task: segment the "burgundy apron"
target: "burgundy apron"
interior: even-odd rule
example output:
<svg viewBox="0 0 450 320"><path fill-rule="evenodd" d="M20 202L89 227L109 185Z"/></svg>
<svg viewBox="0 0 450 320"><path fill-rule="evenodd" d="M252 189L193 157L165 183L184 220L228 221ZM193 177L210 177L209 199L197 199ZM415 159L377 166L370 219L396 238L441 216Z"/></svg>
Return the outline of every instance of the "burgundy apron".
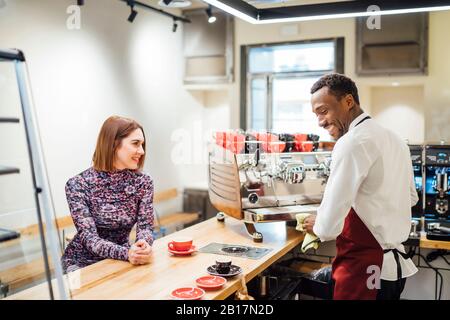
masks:
<svg viewBox="0 0 450 320"><path fill-rule="evenodd" d="M383 260L383 250L372 234L361 220L352 207L345 220L344 227L341 234L336 240L337 254L332 265L332 277L334 281L334 290L333 299L340 300L375 300L378 292L376 288L369 289L367 283L368 278L372 276L372 273L367 273L368 266L378 266L381 272Z"/></svg>
<svg viewBox="0 0 450 320"><path fill-rule="evenodd" d="M337 254L332 265L332 277L334 281L334 291L333 298L337 300L375 300L378 292L376 288L370 290L367 284L367 279L373 275L367 271L369 266L378 266L381 272L383 260L383 250L368 228L364 224L352 207L345 220L343 230L336 240ZM356 126L371 118L369 117L364 117Z"/></svg>

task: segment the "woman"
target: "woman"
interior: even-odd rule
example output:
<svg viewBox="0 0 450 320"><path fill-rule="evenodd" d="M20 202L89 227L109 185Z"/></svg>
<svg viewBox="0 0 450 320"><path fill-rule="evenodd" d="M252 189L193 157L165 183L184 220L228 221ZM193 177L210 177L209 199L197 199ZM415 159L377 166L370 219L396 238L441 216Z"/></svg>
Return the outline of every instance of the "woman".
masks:
<svg viewBox="0 0 450 320"><path fill-rule="evenodd" d="M68 245L62 258L62 264L65 272L70 272L107 258L128 261L134 265L146 264L150 262L152 250L151 246L153 242L152 232L153 224L153 182L150 176L141 172L145 158L145 137L143 129L135 120L114 116L107 119L104 123L99 134L93 160L93 167L70 179L66 185L66 196L77 233L72 241ZM136 243L132 245L128 244L131 230L136 223Z"/></svg>

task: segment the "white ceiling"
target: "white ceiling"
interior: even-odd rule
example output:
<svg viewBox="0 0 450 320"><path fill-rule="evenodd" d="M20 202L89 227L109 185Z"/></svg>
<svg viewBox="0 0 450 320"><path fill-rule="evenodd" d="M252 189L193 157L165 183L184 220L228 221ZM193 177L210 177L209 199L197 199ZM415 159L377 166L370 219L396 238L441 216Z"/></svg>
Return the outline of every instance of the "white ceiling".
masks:
<svg viewBox="0 0 450 320"><path fill-rule="evenodd" d="M351 1L353 0L243 0L255 7L261 9L265 8L278 7L282 7L300 5L315 4L335 2L340 2ZM192 5L186 9L191 10L189 9L205 8L208 6L202 0L191 0Z"/></svg>
<svg viewBox="0 0 450 320"><path fill-rule="evenodd" d="M206 8L207 8L208 5L203 2L204 1L196 0L191 0L192 4L188 9Z"/></svg>
<svg viewBox="0 0 450 320"><path fill-rule="evenodd" d="M340 2L351 1L353 0L242 0L244 1L257 8L262 9L267 8L282 7L300 5L315 4L335 2ZM208 6L206 3L200 0L190 0L192 5L181 10L190 10L194 9L207 8ZM143 2L162 10L171 12L175 13L177 9L162 8L158 6L158 0L140 0ZM241 0L235 0L240 2Z"/></svg>
<svg viewBox="0 0 450 320"><path fill-rule="evenodd" d="M243 0L246 2L250 4L259 9L278 7L282 7L300 5L316 4L336 2L340 2L353 1L351 0Z"/></svg>

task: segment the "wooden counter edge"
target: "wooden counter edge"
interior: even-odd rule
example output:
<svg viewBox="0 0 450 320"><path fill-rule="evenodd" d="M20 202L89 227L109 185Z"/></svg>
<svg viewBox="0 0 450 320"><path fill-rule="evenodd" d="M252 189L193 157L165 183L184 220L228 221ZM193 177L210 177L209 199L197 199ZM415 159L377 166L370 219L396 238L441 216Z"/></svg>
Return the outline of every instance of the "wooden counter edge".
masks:
<svg viewBox="0 0 450 320"><path fill-rule="evenodd" d="M434 249L439 249L450 250L450 241L446 241L430 240L426 238L426 235L421 235L420 242L420 246L421 248Z"/></svg>

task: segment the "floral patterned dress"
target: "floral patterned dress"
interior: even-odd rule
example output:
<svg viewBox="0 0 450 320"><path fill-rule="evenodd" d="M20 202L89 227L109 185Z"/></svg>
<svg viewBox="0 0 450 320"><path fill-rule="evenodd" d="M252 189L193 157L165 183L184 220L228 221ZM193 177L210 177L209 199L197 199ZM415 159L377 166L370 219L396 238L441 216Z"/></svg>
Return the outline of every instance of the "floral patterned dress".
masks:
<svg viewBox="0 0 450 320"><path fill-rule="evenodd" d="M129 236L132 229L136 223L136 241L142 239L152 246L153 240L153 182L150 176L141 172L126 169L114 172L108 172L98 171L91 168L72 178L67 182L65 190L72 218L78 233L68 245L61 259L64 272L70 272L107 258L128 261L128 251L130 247Z"/></svg>

